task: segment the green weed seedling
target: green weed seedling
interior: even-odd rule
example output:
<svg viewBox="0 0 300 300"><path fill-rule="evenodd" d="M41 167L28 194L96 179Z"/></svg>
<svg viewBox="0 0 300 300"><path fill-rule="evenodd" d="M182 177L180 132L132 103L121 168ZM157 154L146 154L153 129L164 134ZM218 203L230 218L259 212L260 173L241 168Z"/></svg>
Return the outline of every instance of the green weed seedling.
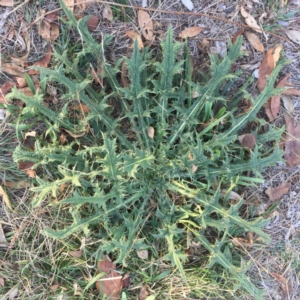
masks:
<svg viewBox="0 0 300 300"><path fill-rule="evenodd" d="M265 167L273 165L282 159L283 152L277 146L282 134L270 125L268 132L260 137L259 130L262 123L257 115L263 104L278 91L273 88L276 76L284 62L280 61L268 81L266 88L255 99L247 92L247 84L239 88L238 93L229 98L228 92L241 72L232 72L232 65L241 55L240 48L243 40L239 37L233 46L229 43L228 55L221 59L216 55L211 55L210 72L205 82L193 81L187 45L173 41L173 32L169 28L165 41L161 42L162 59L155 58L148 49L139 50L136 41L131 57L122 59L112 66L106 58L105 51L111 40L112 36L105 36L101 43L96 42L86 27L87 17L77 22L69 10L61 3L67 18L66 24L79 31L81 42L74 55L68 55L68 50L54 52L54 69L38 68L43 79L56 85L60 93L60 106L48 108L43 103L46 94L36 91L33 97L24 95L15 88L8 97L24 101L26 106L23 110L23 121L43 120L47 128L45 137L36 140L35 151L28 151L20 146L14 151L14 162L33 161L38 174L32 189L32 206L51 205L69 213L67 219L51 228L45 228L43 232L46 237L63 240L81 236L97 242L88 250L88 256L100 259L104 253L110 253L118 264L126 268L136 257L136 250L156 248L148 253L156 258L172 265L186 283L190 282L185 247L188 238L201 246L205 252L197 268L227 271L240 288L261 300L262 292L250 282L246 274L247 265L229 255L231 232L253 232L267 244L271 239L262 229L268 220L253 217L241 218L240 210L244 199L232 205L219 191L226 188L229 192L241 185L255 185L263 181L260 174ZM237 138L240 131L245 129L250 121L255 129L252 133L258 138L254 150L242 147ZM90 110L82 119L70 114L70 105L78 100ZM93 85L88 63L99 67L103 88ZM120 84L120 71L123 60L127 65L129 85L125 87ZM237 107L244 97L252 103L252 108L242 115ZM58 138L62 130L70 132L74 138L61 145ZM149 282L159 278L166 269L152 275L143 271L138 272ZM57 201L61 185L72 187Z"/></svg>

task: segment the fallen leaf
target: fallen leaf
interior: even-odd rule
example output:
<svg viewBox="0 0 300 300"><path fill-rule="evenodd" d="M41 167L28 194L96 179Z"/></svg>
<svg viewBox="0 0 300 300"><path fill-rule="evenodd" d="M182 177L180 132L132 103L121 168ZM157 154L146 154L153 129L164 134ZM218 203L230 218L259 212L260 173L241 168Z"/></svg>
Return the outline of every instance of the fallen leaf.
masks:
<svg viewBox="0 0 300 300"><path fill-rule="evenodd" d="M246 234L247 240L248 240L250 244L253 244L254 240L253 233L251 232L247 232Z"/></svg>
<svg viewBox="0 0 300 300"><path fill-rule="evenodd" d="M153 140L154 139L154 135L155 131L153 127L149 127L147 130L148 136Z"/></svg>
<svg viewBox="0 0 300 300"><path fill-rule="evenodd" d="M235 43L238 37L244 34L244 29L240 29L242 30L238 30L232 37L232 44L236 44Z"/></svg>
<svg viewBox="0 0 300 300"><path fill-rule="evenodd" d="M294 167L300 163L300 124L296 125L295 127L295 122L293 118L288 114L284 112L284 117L286 125L286 132L285 153L285 159L290 167Z"/></svg>
<svg viewBox="0 0 300 300"><path fill-rule="evenodd" d="M8 244L7 240L6 240L4 232L2 226L1 222L0 224L0 247L4 247L6 248ZM4 279L3 281L2 277L0 277L1 280L2 278L3 282L0 281L0 286L4 286Z"/></svg>
<svg viewBox="0 0 300 300"><path fill-rule="evenodd" d="M130 285L130 273L128 272L123 276L122 281L123 287L126 288Z"/></svg>
<svg viewBox="0 0 300 300"><path fill-rule="evenodd" d="M17 86L20 88L26 87L27 85L27 83L25 77L15 77L15 79L17 82Z"/></svg>
<svg viewBox="0 0 300 300"><path fill-rule="evenodd" d="M63 0L65 4L71 11L72 13L74 10L74 0Z"/></svg>
<svg viewBox="0 0 300 300"><path fill-rule="evenodd" d="M20 64L21 63L26 61L30 53L31 45L30 37L29 34L26 34L25 38L26 46L26 54L20 57L13 57L12 55L11 60L12 62Z"/></svg>
<svg viewBox="0 0 300 300"><path fill-rule="evenodd" d="M103 18L106 19L111 22L113 21L113 16L112 11L109 5L106 5L103 10L102 15Z"/></svg>
<svg viewBox="0 0 300 300"><path fill-rule="evenodd" d="M142 31L142 34L146 40L151 41L153 40L153 22L150 16L146 11L140 10L138 12L138 20L139 26Z"/></svg>
<svg viewBox="0 0 300 300"><path fill-rule="evenodd" d="M50 289L51 290L55 291L56 290L60 287L60 284L55 284L51 286Z"/></svg>
<svg viewBox="0 0 300 300"><path fill-rule="evenodd" d="M50 40L51 41L53 42L54 41L58 38L60 33L59 28L57 25L53 24L52 26L51 24Z"/></svg>
<svg viewBox="0 0 300 300"><path fill-rule="evenodd" d="M100 297L109 297L110 300L118 300L120 297L120 293L123 287L122 278L115 270L116 270L116 264L112 262L108 256L106 255L103 260L102 260L98 262L98 266L99 272L102 272L107 273L101 279L96 282L96 287L99 293L100 293Z"/></svg>
<svg viewBox="0 0 300 300"><path fill-rule="evenodd" d="M141 251L137 251L137 256L140 258L146 260L144 259L148 259L148 250L139 250Z"/></svg>
<svg viewBox="0 0 300 300"><path fill-rule="evenodd" d="M66 134L65 136L62 132L59 137L59 144L61 145L65 145L63 144L67 143L67 141Z"/></svg>
<svg viewBox="0 0 300 300"><path fill-rule="evenodd" d="M283 95L290 96L300 96L300 91L292 88L288 88L283 91Z"/></svg>
<svg viewBox="0 0 300 300"><path fill-rule="evenodd" d="M3 278L1 276L0 279L0 285L2 288L5 284L5 282Z"/></svg>
<svg viewBox="0 0 300 300"><path fill-rule="evenodd" d="M5 72L11 75L16 76L17 76L21 77L24 72L24 69L20 66L16 64L12 63L2 63L0 67L1 68L1 72Z"/></svg>
<svg viewBox="0 0 300 300"><path fill-rule="evenodd" d="M273 55L274 63L274 69L280 57L280 54L282 50L283 46L281 43L280 45L276 46L276 49L275 47Z"/></svg>
<svg viewBox="0 0 300 300"><path fill-rule="evenodd" d="M10 81L6 81L4 85L0 88L0 103L5 103L5 97L7 93L15 84L15 83Z"/></svg>
<svg viewBox="0 0 300 300"><path fill-rule="evenodd" d="M4 184L3 185L10 188L16 189L27 188L31 186L31 183L28 181L20 181L12 182L6 181L2 183Z"/></svg>
<svg viewBox="0 0 300 300"><path fill-rule="evenodd" d="M261 62L259 62L255 64L248 64L240 65L240 68L244 70L252 70L256 69L260 66Z"/></svg>
<svg viewBox="0 0 300 300"><path fill-rule="evenodd" d="M85 104L76 104L72 106L71 109L75 110L80 111L83 113L89 113L90 111L89 107Z"/></svg>
<svg viewBox="0 0 300 300"><path fill-rule="evenodd" d="M247 239L243 238L235 238L231 239L232 244L236 247L252 247L256 245L253 243L249 243L249 241Z"/></svg>
<svg viewBox="0 0 300 300"><path fill-rule="evenodd" d="M128 77L128 70L126 65L126 61L124 60L123 60L121 68L121 80L123 87L126 87L130 85L130 83Z"/></svg>
<svg viewBox="0 0 300 300"><path fill-rule="evenodd" d="M77 250L79 251L71 251L67 252L70 253L68 254L75 258L78 258L82 257L82 250Z"/></svg>
<svg viewBox="0 0 300 300"><path fill-rule="evenodd" d="M190 27L180 32L179 35L180 38L191 37L189 38L194 37L200 33L203 29L203 27L197 26L192 26L194 27Z"/></svg>
<svg viewBox="0 0 300 300"><path fill-rule="evenodd" d="M273 53L273 49L269 49L271 50L268 50L259 68L258 74L258 78L257 85L259 91L262 92L262 91L265 87L267 83L267 78L272 72L274 68L274 62Z"/></svg>
<svg viewBox="0 0 300 300"><path fill-rule="evenodd" d="M280 106L280 99L281 95L276 95L278 96L272 96L268 101L266 105L269 105L270 112L267 114L270 121L273 121L277 116L279 112ZM290 76L290 74L288 74L278 83L276 87L278 88L283 87L287 84L287 81Z"/></svg>
<svg viewBox="0 0 300 300"><path fill-rule="evenodd" d="M242 15L245 19L245 23L248 25L254 30L260 33L261 31L260 27L259 26L253 16L252 16L247 12L246 11L242 5L240 11Z"/></svg>
<svg viewBox="0 0 300 300"><path fill-rule="evenodd" d="M31 169L32 167L35 163L33 162L20 162L18 165L18 169L24 171L26 175L27 174L30 178L34 178L36 177L36 173L35 170Z"/></svg>
<svg viewBox="0 0 300 300"><path fill-rule="evenodd" d="M92 16L88 19L87 24L87 26L90 31L94 31L96 30L98 26L100 21L98 17L96 16Z"/></svg>
<svg viewBox="0 0 300 300"><path fill-rule="evenodd" d="M256 137L252 134L246 134L238 136L238 138L240 142L243 147L248 148L252 150L255 146L256 142Z"/></svg>
<svg viewBox="0 0 300 300"><path fill-rule="evenodd" d="M75 2L74 13L78 15L82 14L87 8L89 4L89 0L86 0L85 2L82 0L75 0Z"/></svg>
<svg viewBox="0 0 300 300"><path fill-rule="evenodd" d="M236 202L240 201L242 197L237 193L233 191L230 191L229 198L227 199L232 200ZM226 189L222 189L221 191L221 195L224 197L226 197L226 196L228 192Z"/></svg>
<svg viewBox="0 0 300 300"><path fill-rule="evenodd" d="M190 10L190 11L194 9L194 6L192 2L190 1L192 0L181 0L182 4L189 10Z"/></svg>
<svg viewBox="0 0 300 300"><path fill-rule="evenodd" d="M288 283L288 280L283 276L275 272L271 272L270 274L280 283L281 283L281 287L284 293L287 294L289 293L290 287Z"/></svg>
<svg viewBox="0 0 300 300"><path fill-rule="evenodd" d="M286 30L285 32L289 39L290 39L294 42L298 44L300 44L300 31L296 30Z"/></svg>
<svg viewBox="0 0 300 300"><path fill-rule="evenodd" d="M50 45L48 43L47 51L44 57L38 61L37 61L31 66L37 66L45 68L48 66L51 60L52 54L52 49ZM30 69L28 72L29 75L38 74L39 74L39 72L38 70Z"/></svg>
<svg viewBox="0 0 300 300"><path fill-rule="evenodd" d="M18 90L27 96L33 96L33 94L30 88L28 87L24 87L26 88L22 88L18 89Z"/></svg>
<svg viewBox="0 0 300 300"><path fill-rule="evenodd" d="M32 150L36 149L35 148L35 145L36 131L32 131L27 133L26 132L24 142L24 146Z"/></svg>
<svg viewBox="0 0 300 300"><path fill-rule="evenodd" d="M15 300L15 299L18 295L19 293L18 288L12 288L6 295L8 296L8 300Z"/></svg>
<svg viewBox="0 0 300 300"><path fill-rule="evenodd" d="M13 210L13 209L10 202L9 198L6 192L2 187L1 185L0 188L0 196L2 196L2 198L7 207L11 210Z"/></svg>
<svg viewBox="0 0 300 300"><path fill-rule="evenodd" d="M265 192L268 196L270 201L272 202L280 199L287 193L290 188L291 184L289 183L282 183L275 187L269 187Z"/></svg>
<svg viewBox="0 0 300 300"><path fill-rule="evenodd" d="M144 47L141 37L137 32L130 30L128 31L126 31L125 34L132 39L133 39L134 42L136 38L138 42L138 48L140 49L144 48Z"/></svg>
<svg viewBox="0 0 300 300"><path fill-rule="evenodd" d="M12 7L16 4L20 2L16 2L13 0L0 0L0 4L1 6Z"/></svg>
<svg viewBox="0 0 300 300"><path fill-rule="evenodd" d="M193 164L192 163L191 169L192 173L194 173L198 170L198 166L197 166Z"/></svg>
<svg viewBox="0 0 300 300"><path fill-rule="evenodd" d="M252 32L247 31L244 33L247 39L253 47L253 48L257 50L257 51L264 52L264 47L259 38L256 34Z"/></svg>
<svg viewBox="0 0 300 300"><path fill-rule="evenodd" d="M145 286L143 286L140 291L140 292L138 296L138 300L146 300L149 295Z"/></svg>

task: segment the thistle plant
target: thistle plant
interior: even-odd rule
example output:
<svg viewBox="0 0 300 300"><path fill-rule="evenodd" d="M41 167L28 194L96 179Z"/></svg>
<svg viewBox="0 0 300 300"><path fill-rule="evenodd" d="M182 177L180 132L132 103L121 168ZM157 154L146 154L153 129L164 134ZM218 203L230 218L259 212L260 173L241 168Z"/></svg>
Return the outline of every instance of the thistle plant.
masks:
<svg viewBox="0 0 300 300"><path fill-rule="evenodd" d="M247 90L250 80L233 95L228 96L228 92L240 75L240 71L232 72L232 65L241 55L240 48L243 40L239 37L233 46L230 42L228 55L221 59L212 54L209 78L200 82L193 82L187 44L175 42L170 28L165 41L161 43L162 60L155 58L147 47L140 52L136 41L131 58L120 59L114 66L108 62L105 51L111 40L112 36L105 36L101 43L96 42L86 27L87 18L77 22L69 10L65 8L66 23L79 31L82 41L80 51L70 57L67 51L54 53L55 70L39 68L42 81L55 83L61 92L60 99L63 104L61 110L46 107L43 102L46 93L37 91L33 97L24 95L15 88L9 96L12 99L21 99L26 105L22 112L23 120L29 119L43 120L47 128L46 139L37 139L34 151L28 151L20 146L14 151L14 161L33 161L37 174L32 190L32 206L56 205L68 210L74 220L62 227L44 229L44 234L56 239L65 239L75 234L98 239L98 247L92 255L99 259L105 253L111 253L117 262L126 267L129 258L140 249L153 249L153 241L162 245L156 254L178 269L182 278L186 280L185 264L187 257L184 250L190 239L201 244L208 253L206 268L223 267L233 275L243 289L260 299L262 293L248 279L243 268L232 261L228 252L232 236L240 236L246 232L254 232L266 243L271 240L262 228L268 220L251 216L242 219L240 212L243 199L233 205L228 199L231 191L241 185L253 185L262 182L261 173L265 167L273 165L282 159L282 152L277 146L282 133L270 125L267 133L259 135L260 127L265 122L257 117L257 113L270 96L275 95L274 82L283 62L276 67L263 92L254 99ZM257 140L253 150L242 147L237 138L238 133L250 122L255 124L254 134ZM69 104L77 99L90 110L83 118L75 118L70 114ZM87 66L88 61L102 72L97 73L103 84L103 88L95 87ZM58 137L62 128L79 137L66 144L60 144ZM123 62L127 65L129 86L124 87L120 81L120 69ZM72 186L72 194L57 202L60 187L65 184ZM237 106L243 98L251 101L251 109L241 114ZM116 118L110 103L119 103L122 109ZM124 119L130 124L131 136L124 128ZM221 188L228 191L227 196L221 195ZM41 176L50 172L51 176Z"/></svg>

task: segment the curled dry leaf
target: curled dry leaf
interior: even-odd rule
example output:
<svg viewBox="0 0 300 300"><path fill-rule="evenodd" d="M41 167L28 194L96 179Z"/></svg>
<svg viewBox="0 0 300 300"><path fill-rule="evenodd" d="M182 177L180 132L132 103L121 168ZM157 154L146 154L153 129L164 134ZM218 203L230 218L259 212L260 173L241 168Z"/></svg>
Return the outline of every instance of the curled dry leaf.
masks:
<svg viewBox="0 0 300 300"><path fill-rule="evenodd" d="M139 27L141 28L142 32L142 34L146 40L151 41L153 40L153 22L150 16L146 11L140 10L138 12L138 19Z"/></svg>
<svg viewBox="0 0 300 300"><path fill-rule="evenodd" d="M236 247L252 247L256 245L254 244L249 242L247 239L243 238L235 238L231 239L232 244Z"/></svg>
<svg viewBox="0 0 300 300"><path fill-rule="evenodd" d="M267 78L272 72L274 68L274 62L273 53L273 49L269 49L271 50L268 50L259 68L258 74L258 78L257 85L259 91L262 92L262 91L265 87L267 83Z"/></svg>
<svg viewBox="0 0 300 300"><path fill-rule="evenodd" d="M295 122L293 118L288 114L284 112L284 117L286 125L286 132L285 153L285 159L290 167L294 167L300 163L300 124L296 125L295 127Z"/></svg>
<svg viewBox="0 0 300 300"><path fill-rule="evenodd" d="M126 87L130 85L130 83L128 77L128 70L126 65L126 61L125 60L122 62L121 71L121 80L123 87Z"/></svg>
<svg viewBox="0 0 300 300"><path fill-rule="evenodd" d="M280 44L279 45L278 44L274 50L273 56L274 62L274 69L280 57L280 54L283 48L283 46L284 45Z"/></svg>
<svg viewBox="0 0 300 300"><path fill-rule="evenodd" d="M153 127L149 127L147 131L148 136L153 140L154 139L154 135L155 131Z"/></svg>
<svg viewBox="0 0 300 300"><path fill-rule="evenodd" d="M58 38L59 34L59 27L54 23L52 22L56 22L58 19L57 12L53 12L45 16L46 11L42 9L40 11L40 16L38 20L38 27L37 25L39 35L49 42L54 41ZM41 22L40 18L42 18Z"/></svg>
<svg viewBox="0 0 300 300"><path fill-rule="evenodd" d="M90 31L94 31L96 30L98 26L100 21L98 17L96 16L92 16L88 19L87 24L87 26Z"/></svg>
<svg viewBox="0 0 300 300"><path fill-rule="evenodd" d="M67 143L67 141L66 134L65 136L62 132L59 137L59 144L61 145L65 145L63 144Z"/></svg>
<svg viewBox="0 0 300 300"><path fill-rule="evenodd" d="M11 210L13 210L13 208L12 208L10 200L5 190L0 186L0 196L2 196L2 198L7 207Z"/></svg>
<svg viewBox="0 0 300 300"><path fill-rule="evenodd" d="M286 30L285 32L289 39L298 44L300 44L300 31L296 30Z"/></svg>
<svg viewBox="0 0 300 300"><path fill-rule="evenodd" d="M260 33L261 31L260 27L259 26L253 16L252 16L245 10L243 6L242 5L240 10L242 15L245 19L245 23L250 26L251 26L252 29Z"/></svg>
<svg viewBox="0 0 300 300"><path fill-rule="evenodd" d="M244 33L247 39L253 47L253 48L257 50L257 51L264 52L264 47L258 36L255 33L247 31Z"/></svg>
<svg viewBox="0 0 300 300"><path fill-rule="evenodd" d="M47 50L47 51L44 57L38 61L33 64L32 66L37 66L45 68L47 67L51 60L52 54L52 49L50 45L48 43ZM37 70L32 69L28 71L28 74L31 75L35 74L39 74L39 71Z"/></svg>
<svg viewBox="0 0 300 300"><path fill-rule="evenodd" d="M20 3L13 0L0 0L0 5L2 6L9 7L13 7L15 4Z"/></svg>
<svg viewBox="0 0 300 300"><path fill-rule="evenodd" d="M140 258L145 260L148 259L148 250L139 250L141 251L137 251L137 256Z"/></svg>
<svg viewBox="0 0 300 300"><path fill-rule="evenodd" d="M282 183L275 187L269 187L265 192L268 196L270 201L272 202L277 200L283 197L287 193L290 188L291 184L289 183Z"/></svg>
<svg viewBox="0 0 300 300"><path fill-rule="evenodd" d="M282 99L284 107L290 115L291 114L294 112L294 105L292 100L290 96L283 96Z"/></svg>
<svg viewBox="0 0 300 300"><path fill-rule="evenodd" d="M16 63L21 64L21 63L26 61L29 55L31 47L31 43L29 34L27 33L25 37L26 47L26 54L20 57L11 57L12 62Z"/></svg>
<svg viewBox="0 0 300 300"><path fill-rule="evenodd" d="M240 201L242 197L237 193L233 191L230 191L229 197L228 199L236 202ZM221 195L224 197L226 197L226 196L228 192L226 189L222 189L221 191Z"/></svg>
<svg viewBox="0 0 300 300"><path fill-rule="evenodd" d="M248 148L252 150L255 146L256 142L256 137L252 134L246 134L238 136L238 138L240 142L243 147Z"/></svg>
<svg viewBox="0 0 300 300"><path fill-rule="evenodd" d="M20 66L14 63L2 63L0 67L0 71L3 72L7 73L14 76L22 77L23 73L24 73L24 69Z"/></svg>
<svg viewBox="0 0 300 300"><path fill-rule="evenodd" d="M290 285L288 284L288 280L283 276L275 272L271 272L270 274L280 283L281 283L281 288L285 294L288 294L290 289Z"/></svg>
<svg viewBox="0 0 300 300"><path fill-rule="evenodd" d="M248 240L250 244L253 244L254 240L253 233L251 232L247 232L246 234L247 240Z"/></svg>
<svg viewBox="0 0 300 300"><path fill-rule="evenodd" d="M133 39L134 42L136 38L138 42L138 48L140 49L144 48L144 47L141 37L137 32L130 30L128 31L126 31L125 34L132 39Z"/></svg>
<svg viewBox="0 0 300 300"><path fill-rule="evenodd" d="M51 26L50 38L50 42L51 40L52 42L56 40L58 38L60 33L59 28L57 25L53 24Z"/></svg>
<svg viewBox="0 0 300 300"><path fill-rule="evenodd" d="M238 30L232 37L232 44L236 44L235 43L238 37L244 34L244 29L240 29L242 30Z"/></svg>
<svg viewBox="0 0 300 300"><path fill-rule="evenodd" d="M138 300L146 300L149 295L145 286L143 286L140 291L140 292L138 296Z"/></svg>
<svg viewBox="0 0 300 300"><path fill-rule="evenodd" d="M180 32L179 35L180 38L193 37L194 37L200 33L203 29L203 27L197 26L192 26L194 27L190 27Z"/></svg>
<svg viewBox="0 0 300 300"><path fill-rule="evenodd" d="M33 162L20 162L18 166L18 169L24 171L26 175L27 174L30 178L35 178L36 176L36 172L32 168L35 163Z"/></svg>
<svg viewBox="0 0 300 300"><path fill-rule="evenodd" d="M111 22L113 21L113 16L111 8L109 5L106 5L103 10L102 15L103 18L106 19Z"/></svg>
<svg viewBox="0 0 300 300"><path fill-rule="evenodd" d="M108 256L105 256L103 260L98 262L98 268L100 272L102 272L107 273L101 279L96 282L96 287L101 297L105 296L112 300L119 300L120 296L120 293L123 287L122 278L115 270L116 270L116 264L113 263Z"/></svg>
<svg viewBox="0 0 300 300"><path fill-rule="evenodd" d="M5 103L5 97L7 93L15 84L14 82L7 81L0 89L0 103Z"/></svg>

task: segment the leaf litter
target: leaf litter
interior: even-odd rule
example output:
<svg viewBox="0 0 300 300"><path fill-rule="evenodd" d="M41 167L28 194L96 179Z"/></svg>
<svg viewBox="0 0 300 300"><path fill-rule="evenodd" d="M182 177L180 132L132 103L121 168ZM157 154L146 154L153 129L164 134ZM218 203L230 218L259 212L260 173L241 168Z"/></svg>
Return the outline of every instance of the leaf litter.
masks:
<svg viewBox="0 0 300 300"><path fill-rule="evenodd" d="M151 17L147 12L143 10L139 10L138 13L138 20L139 26L142 31L142 34L144 38L148 41L152 41L153 39L153 22Z"/></svg>
<svg viewBox="0 0 300 300"><path fill-rule="evenodd" d="M286 183L282 183L280 184L276 187L270 187L264 192L268 195L270 203L280 199L285 195L287 194L291 186L291 184L287 182Z"/></svg>

